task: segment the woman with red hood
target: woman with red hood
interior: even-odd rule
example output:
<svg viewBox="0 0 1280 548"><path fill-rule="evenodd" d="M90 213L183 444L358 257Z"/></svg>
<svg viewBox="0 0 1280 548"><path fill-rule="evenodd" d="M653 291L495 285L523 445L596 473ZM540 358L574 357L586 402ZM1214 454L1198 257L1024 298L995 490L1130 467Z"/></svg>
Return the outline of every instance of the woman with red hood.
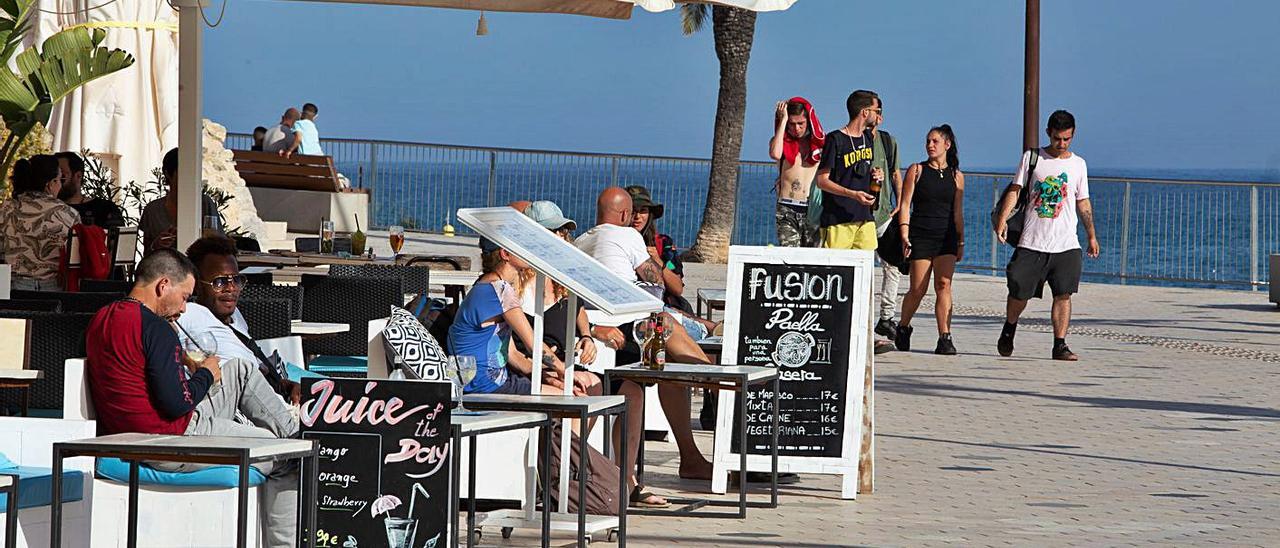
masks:
<svg viewBox="0 0 1280 548"><path fill-rule="evenodd" d="M778 101L775 116L776 132L770 143L770 157L779 162L779 176L775 184L778 199L776 211L776 223L779 245L790 247L813 247L818 244L816 228L808 222L808 199L821 156L825 137L815 111L809 102L801 97L794 97L786 101Z"/></svg>

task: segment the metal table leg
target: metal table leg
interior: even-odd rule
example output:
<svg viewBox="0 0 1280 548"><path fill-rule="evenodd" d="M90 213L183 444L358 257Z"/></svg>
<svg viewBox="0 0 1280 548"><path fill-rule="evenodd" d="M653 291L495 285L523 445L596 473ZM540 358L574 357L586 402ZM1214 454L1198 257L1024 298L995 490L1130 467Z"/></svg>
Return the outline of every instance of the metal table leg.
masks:
<svg viewBox="0 0 1280 548"><path fill-rule="evenodd" d="M777 508L778 504L778 462L779 440L779 395L780 385L779 378L775 377L773 381L772 400L772 435L771 458L771 499L769 508Z"/></svg>
<svg viewBox="0 0 1280 548"><path fill-rule="evenodd" d="M552 434L554 419L542 428L542 434L544 450L540 456L542 467L541 475L542 481L542 540L541 544L542 548L549 548L550 543L551 503L550 493L551 483L551 476L550 472L551 464L550 458L553 441Z"/></svg>
<svg viewBox="0 0 1280 548"><path fill-rule="evenodd" d="M16 548L17 544L18 515L18 507L17 498L20 480L18 475L14 474L9 476L11 480L10 485L5 489L6 497L6 528L4 544L5 548Z"/></svg>
<svg viewBox="0 0 1280 548"><path fill-rule="evenodd" d="M467 524L467 547L472 548L474 544L475 518L476 508L476 494L474 488L476 469L476 438L474 435L467 438L468 450L468 480L469 494Z"/></svg>
<svg viewBox="0 0 1280 548"><path fill-rule="evenodd" d="M586 547L586 484L589 478L590 466L587 440L583 437L579 437L579 457L580 461L579 465L578 532L578 543L580 547ZM580 414L580 424L584 432L588 419L587 411L583 410ZM573 436L570 430L565 436Z"/></svg>
<svg viewBox="0 0 1280 548"><path fill-rule="evenodd" d="M138 537L137 529L138 513L139 463L135 460L129 461L130 467L130 473L128 499L128 521L127 546L130 548L136 548Z"/></svg>
<svg viewBox="0 0 1280 548"><path fill-rule="evenodd" d="M61 544L62 522L62 502L60 496L54 496L51 503L51 517L50 546L54 548L60 548ZM60 494L62 489L63 453L58 444L54 444L53 449L52 472L52 489L54 493Z"/></svg>
<svg viewBox="0 0 1280 548"><path fill-rule="evenodd" d="M737 398L739 418L739 439L741 440L739 482L740 490L738 519L746 518L748 473L747 462L747 455L749 448L747 433L747 409L746 402L748 394L745 377L738 388L738 394Z"/></svg>
<svg viewBox="0 0 1280 548"><path fill-rule="evenodd" d="M617 536L618 548L626 548L626 529L627 511L630 497L627 490L625 458L627 454L628 446L626 431L626 425L628 421L628 408L624 405L620 414L620 419L623 426L623 433L619 444L621 452L619 479L619 508ZM606 439L612 433L606 431Z"/></svg>
<svg viewBox="0 0 1280 548"><path fill-rule="evenodd" d="M237 518L237 547L244 548L247 546L248 522L248 512L249 466L247 455L241 458L239 465L238 499ZM131 475L136 475L136 462L135 467Z"/></svg>
<svg viewBox="0 0 1280 548"><path fill-rule="evenodd" d="M316 544L316 534L318 495L319 447L317 442L312 454L309 458L312 472L307 480L310 485L309 498L307 509L308 530L310 533L307 544L311 548L315 548Z"/></svg>
<svg viewBox="0 0 1280 548"><path fill-rule="evenodd" d="M447 529L452 531L452 540L450 544L453 548L458 548L459 544L458 527L458 513L460 509L460 465L459 450L461 446L461 440L459 430L454 426L451 437L451 464L450 471L452 492L447 505Z"/></svg>

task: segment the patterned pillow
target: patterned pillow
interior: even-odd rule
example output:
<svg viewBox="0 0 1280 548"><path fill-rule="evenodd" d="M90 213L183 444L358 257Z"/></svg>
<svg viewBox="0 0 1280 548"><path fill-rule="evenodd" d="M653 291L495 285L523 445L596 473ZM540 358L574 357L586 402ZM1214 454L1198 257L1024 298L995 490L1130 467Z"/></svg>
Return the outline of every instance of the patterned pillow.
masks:
<svg viewBox="0 0 1280 548"><path fill-rule="evenodd" d="M413 314L401 308L392 306L391 315L386 326L382 332L389 370L395 371L400 365L407 375L426 380L446 380L445 369L447 362L446 354L439 344Z"/></svg>

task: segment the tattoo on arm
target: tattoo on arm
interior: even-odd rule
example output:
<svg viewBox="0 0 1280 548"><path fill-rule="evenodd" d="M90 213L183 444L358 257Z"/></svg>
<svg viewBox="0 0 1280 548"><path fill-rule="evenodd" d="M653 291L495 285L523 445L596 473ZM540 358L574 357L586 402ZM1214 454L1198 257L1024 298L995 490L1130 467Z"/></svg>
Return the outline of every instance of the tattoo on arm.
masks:
<svg viewBox="0 0 1280 548"><path fill-rule="evenodd" d="M653 283L663 283L662 272L663 268L651 259L645 262L636 268L636 273L641 281Z"/></svg>
<svg viewBox="0 0 1280 548"><path fill-rule="evenodd" d="M1078 204L1078 214L1080 219L1084 225L1087 233L1090 237L1095 237L1095 231L1093 213L1090 201L1086 199L1080 201Z"/></svg>

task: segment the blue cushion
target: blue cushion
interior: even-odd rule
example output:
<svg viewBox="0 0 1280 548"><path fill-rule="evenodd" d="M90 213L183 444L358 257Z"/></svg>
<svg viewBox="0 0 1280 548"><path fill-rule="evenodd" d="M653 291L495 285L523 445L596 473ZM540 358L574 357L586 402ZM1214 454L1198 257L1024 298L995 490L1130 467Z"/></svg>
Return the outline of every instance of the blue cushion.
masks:
<svg viewBox="0 0 1280 548"><path fill-rule="evenodd" d="M139 483L145 485L163 485L193 487L236 488L239 484L239 470L237 466L225 465L212 466L192 472L167 472L158 470L144 464L139 465ZM129 483L129 463L117 458L98 458L95 467L98 475L122 483ZM267 479L258 469L250 467L249 486L259 486Z"/></svg>
<svg viewBox="0 0 1280 548"><path fill-rule="evenodd" d="M319 373L307 370L292 364L286 364L287 370L290 380L297 381L306 378L327 378L327 376Z"/></svg>
<svg viewBox="0 0 1280 548"><path fill-rule="evenodd" d="M19 467L4 469L2 473L19 475L18 492L18 505L19 509L47 506L52 503L52 469L46 468L18 466ZM62 494L61 500L65 503L81 500L83 496L83 473L77 470L64 470L61 488ZM4 513L7 509L7 493L0 493L0 513Z"/></svg>
<svg viewBox="0 0 1280 548"><path fill-rule="evenodd" d="M308 369L316 373L325 374L340 374L344 373L351 374L360 374L367 373L368 367L368 361L366 356L336 356L322 355L314 358L308 364Z"/></svg>

